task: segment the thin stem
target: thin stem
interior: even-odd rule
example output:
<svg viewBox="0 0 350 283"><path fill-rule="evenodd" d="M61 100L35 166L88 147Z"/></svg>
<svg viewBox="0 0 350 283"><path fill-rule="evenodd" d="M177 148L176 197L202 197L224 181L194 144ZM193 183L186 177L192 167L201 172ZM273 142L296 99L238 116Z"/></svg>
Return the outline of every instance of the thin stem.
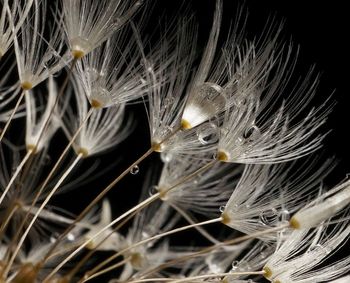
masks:
<svg viewBox="0 0 350 283"><path fill-rule="evenodd" d="M186 212L174 204L173 205L170 201L168 204L182 216L185 220L191 224L192 224L196 223ZM199 226L194 228L206 239L210 242L214 244L217 244L221 242L217 240L212 236L205 230Z"/></svg>
<svg viewBox="0 0 350 283"><path fill-rule="evenodd" d="M49 125L50 120L52 116L60 98L63 94L68 84L70 78L73 72L75 66L79 58L74 58L68 72L66 77L61 87L59 92L56 97L55 101L48 116L42 129L38 137L37 141L35 145L35 149L37 147L44 133L47 129Z"/></svg>
<svg viewBox="0 0 350 283"><path fill-rule="evenodd" d="M208 274L196 276L189 277L182 279L174 280L173 283L187 282L191 282L193 280L203 279L214 278L229 276L234 276L241 275L239 276L250 275L262 275L266 272L262 271L249 271L245 272L233 272L213 274Z"/></svg>
<svg viewBox="0 0 350 283"><path fill-rule="evenodd" d="M33 152L31 149L29 150L28 150L25 156L21 162L16 169L15 173L14 173L9 182L7 186L2 194L0 198L0 204L1 204L7 193L11 187L13 183L22 169L25 164Z"/></svg>
<svg viewBox="0 0 350 283"><path fill-rule="evenodd" d="M81 268L89 259L98 249L98 247L104 243L111 235L117 231L126 224L129 220L133 218L134 214L135 214L139 211L136 211L132 214L131 214L119 224L107 235L97 244L95 248L89 251L74 267L66 276L68 278L72 278Z"/></svg>
<svg viewBox="0 0 350 283"><path fill-rule="evenodd" d="M24 90L22 90L22 92L17 101L15 106L10 115L10 116L0 134L0 144L6 132L10 125L11 121L12 121L15 114L16 113L21 102L22 101L26 91Z"/></svg>
<svg viewBox="0 0 350 283"><path fill-rule="evenodd" d="M83 283L100 276L112 270L124 265L126 263L133 257L130 256L128 257L127 257L123 260L113 265L108 268L105 269L90 276L84 278L78 281L78 283Z"/></svg>
<svg viewBox="0 0 350 283"><path fill-rule="evenodd" d="M33 148L35 149L37 148L44 133L47 129L49 125L50 120L58 103L59 99L63 94L66 88L75 66L78 60L78 58L74 58L71 65L69 69L66 77L61 87L59 92L56 97L54 104L51 109L51 110L44 123L44 125L41 130L39 134L38 138ZM25 169L24 174L21 175L23 179L28 172L30 167L33 160L33 158L31 158L28 163ZM34 203L34 205L37 200L36 198ZM26 220L26 216L24 219Z"/></svg>
<svg viewBox="0 0 350 283"><path fill-rule="evenodd" d="M92 208L121 180L136 166L138 165L150 155L165 142L180 131L181 127L176 129L160 142L154 145L149 149L139 158L134 162L126 169L116 178L91 202L89 204L78 216L74 221L59 237L56 241L51 247L45 256L42 261L44 263L50 255L56 248L58 245L64 238L75 226Z"/></svg>
<svg viewBox="0 0 350 283"><path fill-rule="evenodd" d="M43 283L47 283L50 278L60 270L62 266L66 264L69 260L79 253L91 240L93 240L103 233L112 226L129 215L135 211L140 209L146 206L151 203L155 200L159 198L159 193L156 193L149 198L140 203L117 218L111 222L97 233L91 238L85 241L80 247L75 250L53 269L49 275L43 280Z"/></svg>
<svg viewBox="0 0 350 283"><path fill-rule="evenodd" d="M60 178L54 187L51 191L47 196L33 217L30 223L21 238L17 245L15 250L10 259L4 272L4 276L6 277L23 243L35 222L39 215L51 198L55 193L61 185L63 182L79 162L83 155L79 154L75 159L70 166L64 173Z"/></svg>
<svg viewBox="0 0 350 283"><path fill-rule="evenodd" d="M82 129L84 125L88 119L92 114L95 108L90 108L90 109L76 132L64 150L54 166L41 186L38 192L35 196L25 216L19 226L18 230L21 231L26 223L27 219L31 213L31 211L41 195L45 187L51 178L63 159L78 135ZM11 241L9 247L12 247L15 243L20 235L21 234L16 234ZM28 152L32 152L32 150L28 150ZM10 252L10 248L8 249Z"/></svg>
<svg viewBox="0 0 350 283"><path fill-rule="evenodd" d="M219 248L224 246L237 244L266 234L277 232L286 228L290 227L289 223L288 223L275 227L247 235L242 236L232 239L224 241L218 244L206 247L200 250L193 253L171 260L160 265L159 266L147 271L146 273L142 274L142 277L144 277L176 264L208 253Z"/></svg>
<svg viewBox="0 0 350 283"><path fill-rule="evenodd" d="M89 204L74 220L68 227L59 237L51 247L45 256L42 261L43 263L47 260L51 253L55 250L58 245L58 243L64 239L64 238L75 226L90 210L90 209L98 203L116 184L125 176L130 172L130 170L140 163L145 159L152 153L155 151L151 148L143 154L140 158L133 163L116 178L91 202Z"/></svg>
<svg viewBox="0 0 350 283"><path fill-rule="evenodd" d="M154 236L143 240L136 243L122 250L108 258L104 261L95 267L89 272L87 272L88 275L92 274L99 270L99 269L107 264L119 256L130 250L139 246L147 243L151 241L159 239L163 237L183 231L193 228L206 225L215 223L220 222L222 221L222 217L218 217L220 218L217 218L201 222L192 224L174 229Z"/></svg>
<svg viewBox="0 0 350 283"><path fill-rule="evenodd" d="M33 202L34 205L50 180L53 175L70 149L79 134L87 121L92 114L94 110L94 108L90 108L86 116L73 136L63 151L53 167L44 181L41 186Z"/></svg>
<svg viewBox="0 0 350 283"><path fill-rule="evenodd" d="M0 231L0 240L1 240L4 234L8 224L10 221L12 217L19 207L19 204L17 203L15 203L8 209L9 211L5 217L5 221L1 224Z"/></svg>
<svg viewBox="0 0 350 283"><path fill-rule="evenodd" d="M228 276L233 276L242 275L240 276L249 275L262 275L266 272L262 271L249 271L245 272L234 272L220 273L208 274L196 276L189 277L181 279L165 278L152 278L142 279L138 280L128 281L128 283L134 283L151 282L155 282L160 281L176 283L185 282L190 282L193 280L205 279L212 278L218 278Z"/></svg>
<svg viewBox="0 0 350 283"><path fill-rule="evenodd" d="M155 194L140 203L124 213L111 222L102 229L97 233L92 236L92 238L84 242L79 248L74 251L59 264L55 268L45 279L43 282L47 282L61 267L82 250L88 243L96 238L103 233L112 226L119 222L121 220L138 210L140 210L147 206L159 198L165 193L166 193L173 189L177 186L185 182L201 173L209 168L215 164L216 164L217 160L213 160L202 167L189 175L180 180L180 181L166 190ZM46 261L46 257L51 253L53 249L51 248L48 254L45 256L44 261ZM53 247L56 248L57 245Z"/></svg>
<svg viewBox="0 0 350 283"><path fill-rule="evenodd" d="M216 164L219 161L215 160L213 160L211 161L197 170L181 179L176 183L168 188L164 189L160 192L162 198L163 197L167 194L165 193L167 193L175 188L180 185L186 182L200 174Z"/></svg>

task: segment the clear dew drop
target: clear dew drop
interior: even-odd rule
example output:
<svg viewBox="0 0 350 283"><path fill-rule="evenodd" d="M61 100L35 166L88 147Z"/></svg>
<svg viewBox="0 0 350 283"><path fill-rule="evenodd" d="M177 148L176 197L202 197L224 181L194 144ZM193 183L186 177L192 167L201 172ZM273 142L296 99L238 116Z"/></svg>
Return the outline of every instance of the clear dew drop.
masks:
<svg viewBox="0 0 350 283"><path fill-rule="evenodd" d="M284 222L289 221L290 217L290 212L286 209L282 209L284 210L279 211L278 216L280 222Z"/></svg>
<svg viewBox="0 0 350 283"><path fill-rule="evenodd" d="M166 108L170 106L174 103L175 98L173 97L167 97L165 98L163 104L164 102L164 108Z"/></svg>
<svg viewBox="0 0 350 283"><path fill-rule="evenodd" d="M268 210L262 212L259 216L261 223L268 225L272 224L276 219L277 216L278 218L278 213L275 208L272 208Z"/></svg>
<svg viewBox="0 0 350 283"><path fill-rule="evenodd" d="M237 137L236 141L235 142L236 145L239 146L244 144L245 140L241 137Z"/></svg>
<svg viewBox="0 0 350 283"><path fill-rule="evenodd" d="M199 142L203 145L212 144L217 142L219 137L218 133L218 129L215 124L211 123L209 125L205 125L202 127L197 131L197 135Z"/></svg>
<svg viewBox="0 0 350 283"><path fill-rule="evenodd" d="M223 205L219 207L219 210L222 214L225 210L226 206L224 205Z"/></svg>
<svg viewBox="0 0 350 283"><path fill-rule="evenodd" d="M236 271L237 270L239 265L239 261L236 260L232 262L232 271Z"/></svg>
<svg viewBox="0 0 350 283"><path fill-rule="evenodd" d="M169 152L163 152L165 151L161 152L160 156L161 160L165 163L169 163L172 159L173 155Z"/></svg>
<svg viewBox="0 0 350 283"><path fill-rule="evenodd" d="M267 243L265 243L261 245L259 249L259 255L261 259L265 259L269 254L268 251L269 247Z"/></svg>
<svg viewBox="0 0 350 283"><path fill-rule="evenodd" d="M75 237L73 233L68 233L67 237L68 241L72 241L71 242L75 240Z"/></svg>
<svg viewBox="0 0 350 283"><path fill-rule="evenodd" d="M151 186L149 190L149 195L151 196L157 193L158 193L159 189L158 186L154 185L155 186Z"/></svg>
<svg viewBox="0 0 350 283"><path fill-rule="evenodd" d="M328 248L320 244L317 244L315 245L311 247L310 246L309 252L314 252L318 253L322 255L329 255L327 254L331 253L331 249Z"/></svg>
<svg viewBox="0 0 350 283"><path fill-rule="evenodd" d="M88 69L87 67L86 73L88 74L89 78L92 82L96 82L97 81L106 74L103 73L103 72L93 67L89 67Z"/></svg>
<svg viewBox="0 0 350 283"><path fill-rule="evenodd" d="M240 270L243 271L249 271L251 267L250 266L250 265L247 261L243 260L242 260L239 265Z"/></svg>
<svg viewBox="0 0 350 283"><path fill-rule="evenodd" d="M208 266L208 267L212 274L213 273L223 273L225 270L224 266L221 263L223 262L220 259L216 258L214 254L207 256L205 260L205 261Z"/></svg>
<svg viewBox="0 0 350 283"><path fill-rule="evenodd" d="M140 166L136 165L135 166L131 168L130 173L133 175L135 175L139 173L139 167Z"/></svg>
<svg viewBox="0 0 350 283"><path fill-rule="evenodd" d="M152 236L147 232L149 231L143 231L141 232L142 238L142 239L146 239Z"/></svg>
<svg viewBox="0 0 350 283"><path fill-rule="evenodd" d="M256 125L252 125L251 127L247 128L243 134L243 139L244 137L245 141L252 142L258 139L261 135L261 133L259 129Z"/></svg>
<svg viewBox="0 0 350 283"><path fill-rule="evenodd" d="M182 119L188 122L192 126L190 127L195 127L212 118L218 113L224 111L226 104L226 99L221 87L218 84L206 82L193 88L189 97L186 103L183 114Z"/></svg>

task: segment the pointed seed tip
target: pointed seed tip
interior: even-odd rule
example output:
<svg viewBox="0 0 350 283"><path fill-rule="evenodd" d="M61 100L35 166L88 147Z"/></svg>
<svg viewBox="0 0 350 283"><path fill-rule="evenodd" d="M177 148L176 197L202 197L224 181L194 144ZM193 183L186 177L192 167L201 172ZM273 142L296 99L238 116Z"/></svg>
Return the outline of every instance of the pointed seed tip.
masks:
<svg viewBox="0 0 350 283"><path fill-rule="evenodd" d="M31 151L33 153L31 154L36 154L38 149L37 150L37 146L32 144L28 144L27 146L26 144L26 148L27 152Z"/></svg>
<svg viewBox="0 0 350 283"><path fill-rule="evenodd" d="M220 151L220 149L217 153L217 160L223 162L227 162L229 159L227 153L223 152L225 151Z"/></svg>
<svg viewBox="0 0 350 283"><path fill-rule="evenodd" d="M93 99L90 101L91 107L98 109L98 108L102 108L103 104L97 100L95 99Z"/></svg>
<svg viewBox="0 0 350 283"><path fill-rule="evenodd" d="M231 222L229 221L231 220L229 216L226 212L223 212L221 216L222 219L221 222L226 225Z"/></svg>
<svg viewBox="0 0 350 283"><path fill-rule="evenodd" d="M181 128L185 130L191 129L192 127L190 123L186 120L182 119L181 122Z"/></svg>
<svg viewBox="0 0 350 283"><path fill-rule="evenodd" d="M21 88L24 90L29 90L33 88L32 82L31 84L29 81L25 81L21 83Z"/></svg>
<svg viewBox="0 0 350 283"><path fill-rule="evenodd" d="M272 272L270 268L266 266L263 268L264 273L263 276L268 279L271 278L272 274Z"/></svg>
<svg viewBox="0 0 350 283"><path fill-rule="evenodd" d="M162 152L161 148L161 144L160 144L156 142L152 142L152 149L156 152Z"/></svg>
<svg viewBox="0 0 350 283"><path fill-rule="evenodd" d="M299 221L293 216L290 220L289 223L291 228L296 229L300 229L301 226Z"/></svg>
<svg viewBox="0 0 350 283"><path fill-rule="evenodd" d="M81 50L72 50L72 52L71 52L73 57L75 58L73 59L80 59L85 56L85 53Z"/></svg>
<svg viewBox="0 0 350 283"><path fill-rule="evenodd" d="M85 148L79 148L77 151L77 155L81 154L83 158L86 158L89 154L88 150Z"/></svg>

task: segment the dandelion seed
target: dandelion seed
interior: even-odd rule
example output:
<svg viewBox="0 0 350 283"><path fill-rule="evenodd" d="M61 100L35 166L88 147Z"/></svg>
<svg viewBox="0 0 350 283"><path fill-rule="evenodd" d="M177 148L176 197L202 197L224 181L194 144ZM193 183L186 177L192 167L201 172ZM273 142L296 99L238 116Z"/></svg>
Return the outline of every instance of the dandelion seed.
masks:
<svg viewBox="0 0 350 283"><path fill-rule="evenodd" d="M86 95L89 100L91 105L96 108L100 108L109 107L115 104L123 104L140 98L144 95L145 87L139 79L139 73L141 70L139 63L141 55L138 51L135 37L129 37L130 29L124 28L106 42L77 62L77 67L75 73L75 79L80 86L79 87Z"/></svg>
<svg viewBox="0 0 350 283"><path fill-rule="evenodd" d="M131 0L133 1L109 0L98 1L90 0L89 1L81 0L75 1L66 0L62 1L64 20L64 30L66 34L69 46L71 50L72 54L75 58L81 58L90 52L110 37L114 32L122 27L133 15L138 9L142 3L142 1Z"/></svg>
<svg viewBox="0 0 350 283"><path fill-rule="evenodd" d="M338 248L346 239L350 228L347 222L335 225L329 232L320 228L313 230L297 230L291 233L285 241L275 253L271 257L267 262L264 268L266 273L266 277L274 282L325 282L343 275L348 269L350 258L346 257L330 265L320 267L320 264L333 253L335 253Z"/></svg>
<svg viewBox="0 0 350 283"><path fill-rule="evenodd" d="M56 73L66 66L70 59L64 54L63 37L60 31L60 22L58 22L48 31L46 19L47 11L46 2L35 0L31 10L31 16L26 18L18 34L14 39L14 46L18 70L21 86L23 90L30 90L50 76ZM50 32L48 41L44 37L45 32Z"/></svg>
<svg viewBox="0 0 350 283"><path fill-rule="evenodd" d="M332 159L327 161L316 171L312 174L309 174L318 163L307 158L302 164L295 163L279 165L250 165L246 167L238 183L226 205L223 213L224 223L231 227L249 235L272 227L280 225L281 217L284 213L292 214L304 206L308 200L309 193L317 187L319 183L334 167ZM260 239L271 240L275 239L276 235L262 235Z"/></svg>
<svg viewBox="0 0 350 283"><path fill-rule="evenodd" d="M40 118L36 117L38 116L37 110L36 99L32 92L28 91L25 96L26 108L27 113L26 120L26 147L34 152L34 153L40 151L43 147L48 146L50 140L61 125L59 119L60 115L56 108L54 117L50 121L50 127L43 133L45 124L50 113L54 105L56 99L57 93L57 88L55 83L53 77L50 77L47 88L48 88L48 99L46 103L45 108ZM54 118L56 114L58 118Z"/></svg>
<svg viewBox="0 0 350 283"><path fill-rule="evenodd" d="M24 3L18 0L10 1L6 0L1 3L2 8L1 10L0 33L0 59L3 57L10 47L12 45L14 37L23 24L27 17L31 7L33 3L33 0L29 0Z"/></svg>
<svg viewBox="0 0 350 283"><path fill-rule="evenodd" d="M84 124L82 129L79 133L73 145L76 154L82 153L84 158L85 157L105 152L114 147L124 140L129 134L132 128L131 120L126 118L125 117L125 104L119 104L105 109L95 109L88 121ZM72 90L74 90L73 94L76 102L77 108L69 107L66 113L63 117L62 127L67 136L70 141L86 117L89 110L89 103L86 97L86 94L81 82L74 80L73 88L70 93L72 96ZM61 107L64 109L67 107L63 104Z"/></svg>

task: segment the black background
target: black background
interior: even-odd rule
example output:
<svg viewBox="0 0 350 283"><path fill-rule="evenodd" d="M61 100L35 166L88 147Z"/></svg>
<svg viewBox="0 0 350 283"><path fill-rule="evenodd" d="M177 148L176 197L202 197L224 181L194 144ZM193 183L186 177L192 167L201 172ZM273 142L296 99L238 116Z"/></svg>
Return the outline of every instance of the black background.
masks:
<svg viewBox="0 0 350 283"><path fill-rule="evenodd" d="M248 34L252 35L261 30L269 16L275 15L277 19L285 21L283 36L287 41L291 37L294 43L300 45L300 49L297 72L304 75L311 65L316 64L316 70L322 74L320 86L315 102L321 102L333 93L333 98L338 102L329 118L327 126L332 131L324 142L323 154L327 156L336 156L339 165L326 181L326 186L333 186L345 178L350 169L350 149L349 124L350 102L348 90L349 78L349 45L345 42L348 40L350 23L346 1L299 1L293 0L280 1L276 0L272 1L247 0L243 1L223 0L224 4L222 35L228 31L230 23L234 21L238 5L243 5L249 13L247 29ZM134 117L137 124L130 137L114 150L98 157L101 161L100 169L104 169L112 163L116 164L105 175L72 191L58 196L53 200L53 204L64 207L76 213L82 209L98 192L150 146L150 140L147 120L143 104L128 106L128 113ZM193 0L184 2L167 0L158 0L153 9L144 32L151 33L158 24L158 17L162 16L171 17L180 13L184 3L195 16L199 25L198 52L204 46L211 27L212 20L215 4L215 0ZM129 174L119 183L109 195L114 214L118 215L137 202L144 178L149 168L161 163L156 153L140 165L140 172L136 175ZM54 153L59 153L64 147L66 142L62 136L58 135L52 142ZM90 166L96 158L86 160L76 171L72 178ZM10 134L15 135L19 128L11 130Z"/></svg>
<svg viewBox="0 0 350 283"><path fill-rule="evenodd" d="M248 36L258 35L269 17L274 15L277 21L285 21L282 38L287 41L291 38L295 46L300 45L299 57L295 76L303 76L314 63L316 66L315 70L321 74L321 80L316 97L312 102L316 104L323 101L331 95L337 103L332 112L324 129L332 130L324 142L323 149L318 152L324 156L336 156L338 165L330 177L326 179L325 186L333 186L345 178L350 169L350 144L348 118L350 101L348 91L349 58L348 53L349 48L347 43L349 18L345 16L347 10L343 2L301 1L256 1L252 0L242 1L224 0L224 7L221 42L225 40L225 34L234 20L238 7L242 5L249 14L247 25ZM128 139L113 151L101 157L109 162L119 160L114 171L85 191L87 195L94 194L96 188L114 176L149 148L150 144L148 125L143 104L128 106L128 110L133 116L137 123L136 128ZM195 15L199 25L198 51L200 52L205 44L211 27L215 4L215 0L198 0L186 1L184 6L182 1L163 1L156 1L147 22L147 26L144 30L144 34L152 33L159 24L159 17L168 18L181 14L183 7L189 6L189 11ZM140 165L140 174L127 176L116 188L111 194L115 209L126 208L136 201L135 195L130 195L131 191L138 192L141 188L145 174L150 166L158 162L158 157L155 155Z"/></svg>
<svg viewBox="0 0 350 283"><path fill-rule="evenodd" d="M230 23L234 20L238 6L243 5L249 13L247 28L247 32L251 36L260 31L270 15L275 15L277 20L285 21L283 37L286 41L291 38L296 45L300 45L300 50L297 71L302 77L312 64L316 64L316 71L321 73L321 82L315 99L315 103L323 101L333 93L333 97L337 104L330 116L326 127L333 130L324 142L323 156L336 156L338 165L334 171L325 181L325 187L331 187L343 180L350 171L350 165L349 110L350 102L348 90L349 76L349 46L346 42L349 34L349 18L347 14L346 1L270 1L251 0L241 1L224 0L224 9L222 31L222 36L228 31ZM105 176L73 192L57 197L55 201L57 205L67 204L73 202L71 209L78 212L92 197L129 164L149 148L150 144L148 125L143 104L129 106L128 110L135 118L137 125L131 136L116 149L101 157L104 165L118 160L114 169ZM156 164L160 164L157 153L140 165L140 174L126 176L109 194L113 210L116 215L130 207L137 202L144 178L148 170ZM198 51L204 46L211 27L212 20L215 4L215 0L194 0L185 2L185 6L190 6L189 11L195 15L199 24ZM144 32L150 34L159 23L158 17L165 15L170 18L174 15L181 13L182 1L159 0L153 8ZM183 239L187 241L188 234L176 236L178 240ZM81 166L81 170L92 161L88 160Z"/></svg>

